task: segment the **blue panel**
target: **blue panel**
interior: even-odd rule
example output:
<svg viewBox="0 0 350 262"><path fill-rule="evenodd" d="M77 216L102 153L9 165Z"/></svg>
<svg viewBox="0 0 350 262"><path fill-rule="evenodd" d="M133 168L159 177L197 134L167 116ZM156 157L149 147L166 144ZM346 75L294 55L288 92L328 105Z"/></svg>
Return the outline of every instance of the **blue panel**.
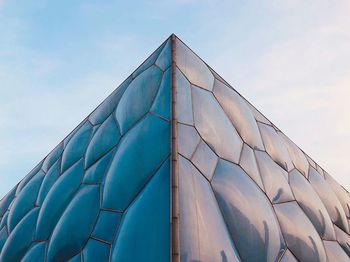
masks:
<svg viewBox="0 0 350 262"><path fill-rule="evenodd" d="M171 72L170 68L164 73L163 77L159 90L154 102L150 111L155 114L170 120L170 104L171 76Z"/></svg>
<svg viewBox="0 0 350 262"><path fill-rule="evenodd" d="M145 262L164 261L169 261L170 253L170 165L168 159L161 167L156 174L128 209L123 217L118 233L116 243L114 244L111 261L141 261Z"/></svg>
<svg viewBox="0 0 350 262"><path fill-rule="evenodd" d="M38 173L41 168L43 161L41 161L36 167L32 169L32 171L25 176L19 183L16 189L16 197L19 193L24 187L33 176L37 173Z"/></svg>
<svg viewBox="0 0 350 262"><path fill-rule="evenodd" d="M44 262L45 260L45 254L46 246L46 242L40 242L31 247L31 249L29 250L21 261L22 262Z"/></svg>
<svg viewBox="0 0 350 262"><path fill-rule="evenodd" d="M242 260L245 261L277 261L282 256L285 246L278 222L271 205L266 196L250 177L238 166L227 161L219 160L212 182L213 188L224 217Z"/></svg>
<svg viewBox="0 0 350 262"><path fill-rule="evenodd" d="M7 220L9 212L10 211L6 211L4 215L1 219L0 225L0 229L3 229L1 228L7 224Z"/></svg>
<svg viewBox="0 0 350 262"><path fill-rule="evenodd" d="M1 251L8 237L7 230L7 228L5 227L1 229L0 232L0 253L1 255Z"/></svg>
<svg viewBox="0 0 350 262"><path fill-rule="evenodd" d="M164 71L171 65L171 39L168 39L162 51L159 55L158 59L156 60L155 64L159 67Z"/></svg>
<svg viewBox="0 0 350 262"><path fill-rule="evenodd" d="M110 247L110 245L91 239L90 239L85 247L83 252L84 262L94 262L98 261L102 262L105 261L109 261Z"/></svg>
<svg viewBox="0 0 350 262"><path fill-rule="evenodd" d="M99 212L100 204L100 189L99 185L85 185L80 189L63 214L56 226L54 230L49 244L47 257L48 261L59 261L66 260L80 252L84 246L91 233Z"/></svg>
<svg viewBox="0 0 350 262"><path fill-rule="evenodd" d="M23 256L30 246L32 242L33 234L35 229L35 225L39 209L35 208L27 214L13 231L10 235L8 239L3 247L0 258L0 262L7 262L20 261Z"/></svg>
<svg viewBox="0 0 350 262"><path fill-rule="evenodd" d="M117 226L118 226L121 219L121 213L112 212L108 211L101 211L99 217L92 235L96 238L103 240L107 242L112 242Z"/></svg>
<svg viewBox="0 0 350 262"><path fill-rule="evenodd" d="M108 166L110 162L112 156L115 150L109 151L106 155L101 158L86 171L84 177L83 182L86 183L100 183L102 180L106 172Z"/></svg>
<svg viewBox="0 0 350 262"><path fill-rule="evenodd" d="M83 174L83 161L81 160L70 168L63 174L62 174L54 185L49 192L42 205L38 219L37 226L36 236L36 240L45 240L48 238L62 213L78 188L80 184Z"/></svg>
<svg viewBox="0 0 350 262"><path fill-rule="evenodd" d="M120 134L116 125L113 115L110 115L107 119L99 128L93 137L87 149L85 160L85 167L88 168L92 164L100 157L117 144L120 138Z"/></svg>
<svg viewBox="0 0 350 262"><path fill-rule="evenodd" d="M77 255L66 261L69 262L82 262L83 260L82 261L82 257L81 253Z"/></svg>
<svg viewBox="0 0 350 262"><path fill-rule="evenodd" d="M162 71L158 67L152 66L145 71L136 78L131 83L127 89L124 93L120 101L116 111L116 117L120 126L122 134L125 134L127 130L131 128L143 115L147 113L151 106L159 87L160 81L161 83Z"/></svg>
<svg viewBox="0 0 350 262"><path fill-rule="evenodd" d="M14 198L16 191L16 187L15 187L2 198L0 202L0 217L2 217L8 208L8 207Z"/></svg>
<svg viewBox="0 0 350 262"><path fill-rule="evenodd" d="M139 66L132 74L132 78L136 78L138 76L147 69L153 64L154 64L162 50L165 44L164 42L159 48L155 51Z"/></svg>
<svg viewBox="0 0 350 262"><path fill-rule="evenodd" d="M124 92L132 80L132 79L133 78L129 77L109 96L93 111L89 117L89 121L94 125L100 124L105 121L106 118L114 111Z"/></svg>
<svg viewBox="0 0 350 262"><path fill-rule="evenodd" d="M61 155L63 151L63 144L62 142L57 146L55 147L45 159L43 163L42 168L46 173L52 165L52 164L56 162Z"/></svg>
<svg viewBox="0 0 350 262"><path fill-rule="evenodd" d="M41 183L45 175L43 171L39 171L27 184L19 194L16 198L12 207L10 210L7 223L9 232L11 232L18 223L30 209L32 209L36 201L37 195L40 188Z"/></svg>
<svg viewBox="0 0 350 262"><path fill-rule="evenodd" d="M145 183L169 154L170 150L170 125L169 123L151 115L147 115L145 119L137 124L122 140L116 153L112 161L111 166L107 174L105 184L103 195L103 207L109 209L120 210L124 210L131 201L142 188Z"/></svg>
<svg viewBox="0 0 350 262"><path fill-rule="evenodd" d="M49 170L45 176L40 189L36 203L40 206L43 203L44 199L51 188L58 178L60 174L60 161L56 161L56 162Z"/></svg>
<svg viewBox="0 0 350 262"><path fill-rule="evenodd" d="M63 153L62 158L62 172L64 171L74 163L81 157L83 156L88 145L92 131L92 127L90 123L86 122L74 135L70 140L67 145Z"/></svg>

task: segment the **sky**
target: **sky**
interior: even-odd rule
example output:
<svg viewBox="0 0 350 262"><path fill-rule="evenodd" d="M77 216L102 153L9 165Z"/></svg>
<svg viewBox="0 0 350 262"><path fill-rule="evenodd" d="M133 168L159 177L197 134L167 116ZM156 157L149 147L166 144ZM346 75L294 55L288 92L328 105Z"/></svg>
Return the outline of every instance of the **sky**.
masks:
<svg viewBox="0 0 350 262"><path fill-rule="evenodd" d="M201 1L197 0L90 1L48 1L0 0L0 198L7 192L41 160L145 59L173 32L216 71L350 192L350 75L350 0L326 1L300 1L296 0L274 1Z"/></svg>

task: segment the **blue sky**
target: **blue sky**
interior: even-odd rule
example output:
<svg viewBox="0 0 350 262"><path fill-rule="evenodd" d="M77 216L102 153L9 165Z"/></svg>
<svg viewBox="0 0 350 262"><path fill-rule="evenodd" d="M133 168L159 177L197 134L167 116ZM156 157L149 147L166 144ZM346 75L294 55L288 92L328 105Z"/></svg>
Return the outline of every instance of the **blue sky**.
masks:
<svg viewBox="0 0 350 262"><path fill-rule="evenodd" d="M333 1L300 1L296 0L276 1L201 1L197 0L163 1L19 1L0 0L0 184L0 197L11 188L115 88L171 33L175 33L209 64L315 160L349 190L350 186L350 102L350 15L350 2L346 0Z"/></svg>

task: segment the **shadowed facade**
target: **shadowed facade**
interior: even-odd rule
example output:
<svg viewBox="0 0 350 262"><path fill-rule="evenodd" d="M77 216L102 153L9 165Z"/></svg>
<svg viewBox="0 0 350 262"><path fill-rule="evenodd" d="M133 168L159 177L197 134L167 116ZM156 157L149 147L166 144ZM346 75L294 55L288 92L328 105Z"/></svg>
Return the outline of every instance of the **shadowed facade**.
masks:
<svg viewBox="0 0 350 262"><path fill-rule="evenodd" d="M173 34L102 103L20 182L0 202L0 261L212 261L350 261L350 194L328 174Z"/></svg>

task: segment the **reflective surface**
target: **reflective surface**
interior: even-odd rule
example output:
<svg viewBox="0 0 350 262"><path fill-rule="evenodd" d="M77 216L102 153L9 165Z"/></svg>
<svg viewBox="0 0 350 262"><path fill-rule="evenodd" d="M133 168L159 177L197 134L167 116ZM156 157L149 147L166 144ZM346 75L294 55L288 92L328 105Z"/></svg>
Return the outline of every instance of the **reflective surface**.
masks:
<svg viewBox="0 0 350 262"><path fill-rule="evenodd" d="M179 244L178 258L181 262L208 261L349 261L350 253L350 194L263 115L175 36L175 45L169 38L105 100L66 137L5 196L0 201L0 261L70 261L74 262L89 261L170 261L174 249ZM178 232L173 225L177 220L179 224ZM178 213L178 220L171 218Z"/></svg>

